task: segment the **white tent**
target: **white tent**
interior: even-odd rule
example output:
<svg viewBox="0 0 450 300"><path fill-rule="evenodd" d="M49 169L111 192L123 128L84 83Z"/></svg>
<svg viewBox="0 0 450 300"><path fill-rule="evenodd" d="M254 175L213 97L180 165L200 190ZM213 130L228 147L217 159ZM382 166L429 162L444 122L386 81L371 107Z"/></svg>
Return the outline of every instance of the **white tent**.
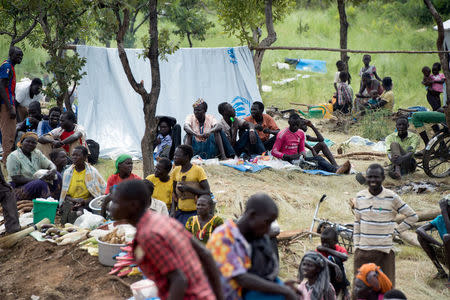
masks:
<svg viewBox="0 0 450 300"><path fill-rule="evenodd" d="M161 91L157 107L157 115L167 115L175 117L181 126L187 115L193 113L192 104L199 98L203 98L208 104L208 113L214 114L218 119L217 105L222 102L231 102L235 108L238 116L249 116L251 103L255 101L262 101L258 90L251 52L247 47L234 47L232 48L196 48L180 49L173 54L168 56L168 61L160 60L161 82ZM80 82L78 95L79 103L78 118L79 122L87 130L87 137L96 140L101 146L100 156L114 157L122 153L129 153L137 157L141 156L140 142L144 132L144 118L142 109L143 105L141 97L132 89L127 79L118 56L118 49L82 46L77 46L77 51L82 57L86 57L87 61L83 71L87 73ZM151 78L149 61L142 58L142 49L126 49L127 55L132 70L137 82L143 80L146 88L150 91L151 83Z"/></svg>

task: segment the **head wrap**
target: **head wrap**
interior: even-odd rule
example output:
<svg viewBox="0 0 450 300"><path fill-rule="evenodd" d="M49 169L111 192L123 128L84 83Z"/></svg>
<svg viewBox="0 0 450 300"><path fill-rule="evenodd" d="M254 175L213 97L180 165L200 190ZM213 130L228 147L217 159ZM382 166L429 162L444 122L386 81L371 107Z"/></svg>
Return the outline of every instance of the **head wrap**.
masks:
<svg viewBox="0 0 450 300"><path fill-rule="evenodd" d="M319 300L329 293L328 292L330 285L330 279L329 272L326 260L322 255L317 252L313 251L308 251L303 257L299 269L299 279L301 282L305 278L301 268L301 265L304 260L309 260L316 264L320 269L316 282L311 286L312 291L310 300Z"/></svg>
<svg viewBox="0 0 450 300"><path fill-rule="evenodd" d="M198 98L196 102L193 104L193 108L197 107L203 104L204 103L206 102L201 98Z"/></svg>
<svg viewBox="0 0 450 300"><path fill-rule="evenodd" d="M373 287L368 283L367 278L368 273L372 271L376 272L378 275L378 279L380 287L380 288L379 292L383 293L383 294L392 289L392 284L390 280L382 271L380 267L373 263L369 263L361 266L358 270L357 278L363 281L365 285L374 289L374 287Z"/></svg>
<svg viewBox="0 0 450 300"><path fill-rule="evenodd" d="M32 132L27 132L23 134L20 139L18 143L17 142L17 147L21 147L22 146L22 142L23 142L25 138L30 137L32 137L36 139L37 141L38 139L38 135L36 133Z"/></svg>
<svg viewBox="0 0 450 300"><path fill-rule="evenodd" d="M123 163L124 161L128 159L132 159L133 158L129 155L127 154L123 154L121 155L116 159L115 164L116 171L115 174L118 174L119 172L119 164Z"/></svg>

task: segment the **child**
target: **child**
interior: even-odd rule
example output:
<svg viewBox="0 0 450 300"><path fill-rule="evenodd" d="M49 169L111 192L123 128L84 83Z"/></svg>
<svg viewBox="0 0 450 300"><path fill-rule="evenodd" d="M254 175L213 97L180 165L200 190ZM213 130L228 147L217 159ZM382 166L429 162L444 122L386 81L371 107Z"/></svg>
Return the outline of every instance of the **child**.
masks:
<svg viewBox="0 0 450 300"><path fill-rule="evenodd" d="M172 168L172 164L170 160L166 158L161 158L155 167L155 173L150 175L146 179L152 182L154 186L154 190L152 196L155 199L162 201L166 204L168 210L170 211L172 203L173 185L173 181L169 174Z"/></svg>
<svg viewBox="0 0 450 300"><path fill-rule="evenodd" d="M346 82L349 80L349 73L345 71L341 71L339 75L340 82L337 85L337 100L333 107L334 111L338 110L345 114L349 113L351 111L353 98L353 91L352 87Z"/></svg>
<svg viewBox="0 0 450 300"><path fill-rule="evenodd" d="M431 80L431 90L429 87L428 91L429 93L431 92L432 97L428 99L428 93L427 95L427 99L433 110L434 111L438 110L441 106L440 94L443 92L443 85L445 81L445 75L441 73L439 73L441 70L441 64L439 63L434 63L432 67L432 75L430 76Z"/></svg>
<svg viewBox="0 0 450 300"><path fill-rule="evenodd" d="M302 293L302 300L336 300L336 295L334 289L330 282L330 278L326 260L320 253L309 251L303 257L299 267L299 274L298 278L301 283L298 287L298 291Z"/></svg>
<svg viewBox="0 0 450 300"><path fill-rule="evenodd" d="M345 71L345 63L342 61L340 60L336 62L337 72L335 73L334 86L337 94L338 92L338 84L342 82L340 78L340 73L344 71Z"/></svg>
<svg viewBox="0 0 450 300"><path fill-rule="evenodd" d="M155 143L156 149L155 156L156 158L161 157L169 157L170 150L172 145L172 138L170 134L171 130L171 127L168 121L164 120L161 120L158 127L159 127L158 133Z"/></svg>
<svg viewBox="0 0 450 300"><path fill-rule="evenodd" d="M358 272L354 282L354 292L357 299L371 300L372 299L380 300L384 298L384 294L392 289L392 284L388 277L384 273L379 266L373 263L368 263L362 265L358 270Z"/></svg>
<svg viewBox="0 0 450 300"><path fill-rule="evenodd" d="M381 82L381 79L376 72L376 67L372 65L373 66L369 65L371 61L371 56L366 54L367 55L364 55L362 60L364 64L364 67L362 67L359 73L359 76L362 77L362 74L367 73L368 73L371 75L371 79L375 79L374 78Z"/></svg>
<svg viewBox="0 0 450 300"><path fill-rule="evenodd" d="M431 69L427 66L425 66L422 68L422 72L424 76L422 82L422 83L425 87L426 91L427 90L431 87L432 83L432 80L430 76L431 74Z"/></svg>
<svg viewBox="0 0 450 300"><path fill-rule="evenodd" d="M350 284L346 277L345 272L344 263L348 258L346 249L343 247L338 245L338 235L335 229L331 227L327 227L321 234L321 245L317 247L316 251L323 255L324 257L328 259L329 263L330 281L334 288L337 296L342 292L343 298L345 299L349 299L349 293L347 288ZM342 276L337 276L338 271L342 273ZM336 277L341 277L340 280ZM335 269L338 267L339 271Z"/></svg>

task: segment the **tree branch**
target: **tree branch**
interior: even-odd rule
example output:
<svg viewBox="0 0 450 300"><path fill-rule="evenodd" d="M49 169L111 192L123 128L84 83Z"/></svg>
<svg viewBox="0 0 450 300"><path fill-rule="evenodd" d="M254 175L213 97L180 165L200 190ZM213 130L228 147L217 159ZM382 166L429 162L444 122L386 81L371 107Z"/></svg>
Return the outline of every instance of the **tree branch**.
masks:
<svg viewBox="0 0 450 300"><path fill-rule="evenodd" d="M261 47L269 46L273 44L277 39L277 35L275 31L273 21L273 17L272 4L273 0L265 0L265 20L267 32L268 33L267 37L263 39L259 45Z"/></svg>
<svg viewBox="0 0 450 300"><path fill-rule="evenodd" d="M13 45L21 41L31 33L31 32L36 26L38 22L37 19L35 19L31 26L25 31L23 33L21 36L15 38L11 41L11 45Z"/></svg>
<svg viewBox="0 0 450 300"><path fill-rule="evenodd" d="M129 26L129 11L126 7L122 10L123 14L123 20L121 21L120 15L118 6L114 10L116 17L118 21L119 25L116 37L118 51L120 60L121 60L122 66L129 82L133 89L142 96L146 95L147 93L142 83L137 83L132 73L126 53L124 49L124 45L123 43L124 37Z"/></svg>
<svg viewBox="0 0 450 300"><path fill-rule="evenodd" d="M13 37L13 34L9 32L5 31L0 31L0 35L7 35L11 37Z"/></svg>
<svg viewBox="0 0 450 300"><path fill-rule="evenodd" d="M149 17L149 14L147 14L144 18L142 22L137 25L132 32L134 35L140 27L146 22Z"/></svg>

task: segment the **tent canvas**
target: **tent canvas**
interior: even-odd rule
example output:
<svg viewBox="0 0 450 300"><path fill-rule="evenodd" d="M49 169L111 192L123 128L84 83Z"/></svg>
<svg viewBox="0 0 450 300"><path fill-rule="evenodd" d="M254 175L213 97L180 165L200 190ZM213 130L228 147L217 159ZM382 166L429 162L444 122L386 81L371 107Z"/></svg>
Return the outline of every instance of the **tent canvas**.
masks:
<svg viewBox="0 0 450 300"><path fill-rule="evenodd" d="M253 101L262 101L257 85L252 56L248 47L233 47L231 48L198 48L180 49L165 60L160 60L161 88L156 114L174 116L182 126L187 115L193 113L192 104L199 98L203 98L208 104L208 112L220 120L217 107L220 102L231 102L235 108L238 116L244 117L250 115L250 107ZM129 153L137 157L141 156L141 140L144 132L143 100L131 87L122 68L117 49L85 46L77 46L77 51L82 57L86 57L87 61L83 71L87 73L81 80L78 90L79 107L78 114L78 121L87 130L87 137L96 140L101 146L100 156L113 158L122 153ZM137 82L143 81L148 92L151 86L151 77L149 60L144 60L141 49L126 49L131 69Z"/></svg>

